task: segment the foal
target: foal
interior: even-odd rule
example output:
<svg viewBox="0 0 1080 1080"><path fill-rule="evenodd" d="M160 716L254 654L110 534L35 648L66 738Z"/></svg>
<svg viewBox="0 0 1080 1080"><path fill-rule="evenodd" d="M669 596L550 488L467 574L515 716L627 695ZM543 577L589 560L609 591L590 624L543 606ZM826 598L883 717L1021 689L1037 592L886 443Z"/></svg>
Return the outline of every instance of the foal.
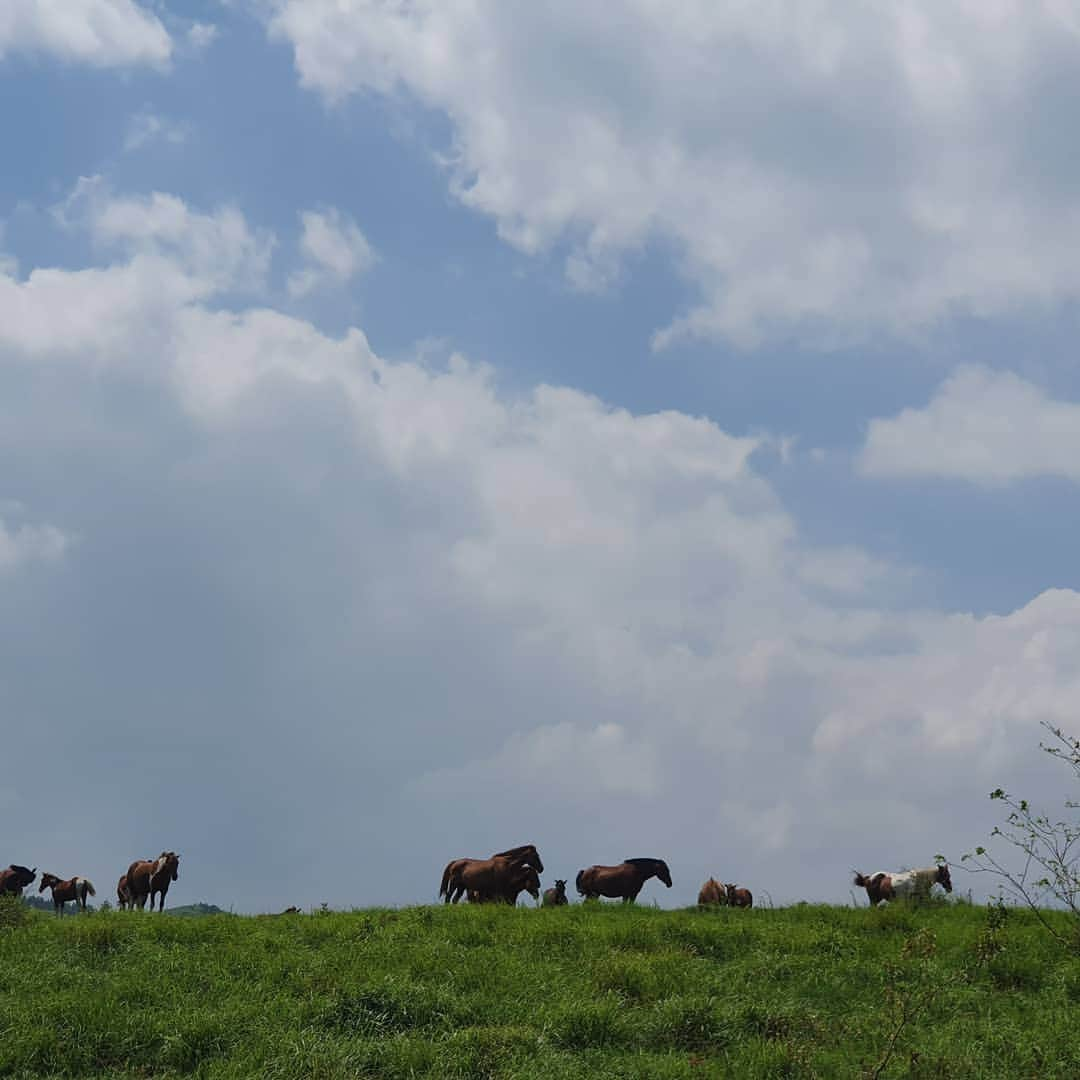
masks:
<svg viewBox="0 0 1080 1080"><path fill-rule="evenodd" d="M563 906L568 904L565 888L566 888L566 879L557 879L553 888L549 888L543 892L542 906Z"/></svg>
<svg viewBox="0 0 1080 1080"><path fill-rule="evenodd" d="M726 905L728 901L726 887L720 882L711 877L700 889L698 899L698 906L717 905Z"/></svg>
<svg viewBox="0 0 1080 1080"><path fill-rule="evenodd" d="M51 889L54 909L58 916L62 916L64 912L64 904L69 901L75 901L78 908L85 912L87 908L86 896L97 896L93 884L87 879L77 876L67 880L62 880L50 873L42 873L40 878L39 893L43 892L47 887Z"/></svg>
<svg viewBox="0 0 1080 1080"><path fill-rule="evenodd" d="M740 888L734 885L727 885L727 892L728 902L732 907L745 908L751 908L753 905L753 899L751 891L745 888Z"/></svg>

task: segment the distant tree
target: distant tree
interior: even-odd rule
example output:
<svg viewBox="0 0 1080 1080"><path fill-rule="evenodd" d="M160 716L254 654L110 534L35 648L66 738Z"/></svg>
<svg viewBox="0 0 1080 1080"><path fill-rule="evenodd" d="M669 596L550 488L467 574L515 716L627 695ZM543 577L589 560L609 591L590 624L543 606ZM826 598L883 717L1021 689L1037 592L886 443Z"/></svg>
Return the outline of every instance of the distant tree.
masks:
<svg viewBox="0 0 1080 1080"><path fill-rule="evenodd" d="M992 830L991 839L997 838L1021 854L1022 863L1012 869L982 845L961 857L974 872L990 874L998 878L1001 892L1031 909L1046 930L1063 945L1080 950L1080 817L1075 813L1080 807L1078 801L1066 800L1065 809L1074 812L1071 819L1056 820L1033 809L1029 802L998 788L988 797L1004 803L1007 808L1005 822ZM1064 764L1080 784L1080 740L1064 734L1061 729L1043 721L1043 726L1052 738L1049 743L1040 742L1040 749ZM1046 904L1062 907L1073 915L1072 931L1064 933L1045 915Z"/></svg>

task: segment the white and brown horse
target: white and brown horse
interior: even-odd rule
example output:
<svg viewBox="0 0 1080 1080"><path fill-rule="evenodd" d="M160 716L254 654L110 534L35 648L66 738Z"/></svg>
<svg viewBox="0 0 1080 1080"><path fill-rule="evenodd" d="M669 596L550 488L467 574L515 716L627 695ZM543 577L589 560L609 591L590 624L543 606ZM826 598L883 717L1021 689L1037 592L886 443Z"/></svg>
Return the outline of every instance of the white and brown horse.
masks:
<svg viewBox="0 0 1080 1080"><path fill-rule="evenodd" d="M596 865L579 871L576 877L576 890L586 899L595 899L600 897L621 898L625 902L633 902L648 879L656 876L669 888L673 885L667 864L663 860L650 858L633 858L615 866Z"/></svg>
<svg viewBox="0 0 1080 1080"><path fill-rule="evenodd" d="M165 899L170 883L178 879L179 854L167 850L154 860L137 860L129 866L124 887L128 898L128 903L132 909L136 906L141 910L145 908L146 901L149 897L151 911L153 911L155 897L160 894L159 911L163 911ZM120 894L120 888L118 883L118 898Z"/></svg>
<svg viewBox="0 0 1080 1080"><path fill-rule="evenodd" d="M9 894L21 897L23 888L28 887L34 880L36 876L36 867L32 869L16 864L11 864L6 869L0 870L0 895Z"/></svg>
<svg viewBox="0 0 1080 1080"><path fill-rule="evenodd" d="M87 912L87 896L97 896L93 884L87 879L77 876L63 881L55 875L43 872L40 879L39 893L50 887L55 913L61 917L64 913L65 902L75 901L78 909Z"/></svg>
<svg viewBox="0 0 1080 1080"><path fill-rule="evenodd" d="M871 906L875 906L881 902L899 899L926 900L929 896L933 885L940 884L948 894L953 890L948 864L941 863L936 866L901 872L880 872L867 876L855 871L854 885L865 888Z"/></svg>

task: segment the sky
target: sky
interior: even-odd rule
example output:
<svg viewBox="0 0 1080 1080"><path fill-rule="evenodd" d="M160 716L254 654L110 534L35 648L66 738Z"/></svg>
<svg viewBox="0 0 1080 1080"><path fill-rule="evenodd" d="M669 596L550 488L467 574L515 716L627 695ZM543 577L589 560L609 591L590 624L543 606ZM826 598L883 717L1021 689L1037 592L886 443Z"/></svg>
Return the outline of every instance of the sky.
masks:
<svg viewBox="0 0 1080 1080"><path fill-rule="evenodd" d="M675 887L647 886L642 901L687 905L710 874L775 901L852 902L851 872L923 866L983 844L1000 815L986 794L1001 785L1059 812L1069 777L1039 749L1042 722L1080 731L1080 597L1074 537L1080 525L1080 369L1074 360L1080 295L1080 153L1071 135L1080 98L1080 0L916 0L901 6L825 0L622 0L602 5L461 0L7 0L0 15L0 809L5 825L0 859L93 879L104 897L133 859L178 850L182 872L168 899L250 911L434 902L445 861L535 842L553 879L632 856L666 858ZM984 896L991 883L956 867L955 888Z"/></svg>

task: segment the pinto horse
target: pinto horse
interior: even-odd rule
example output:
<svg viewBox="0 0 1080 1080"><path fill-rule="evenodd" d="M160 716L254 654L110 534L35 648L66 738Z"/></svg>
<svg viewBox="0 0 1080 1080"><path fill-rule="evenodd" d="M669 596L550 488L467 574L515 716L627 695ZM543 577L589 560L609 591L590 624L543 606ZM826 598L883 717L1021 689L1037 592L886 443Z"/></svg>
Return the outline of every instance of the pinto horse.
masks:
<svg viewBox="0 0 1080 1080"><path fill-rule="evenodd" d="M752 894L749 889L738 887L734 885L727 885L727 900L730 906L741 908L751 908L753 905L753 899Z"/></svg>
<svg viewBox="0 0 1080 1080"><path fill-rule="evenodd" d="M531 866L538 874L543 873L544 867L535 845L529 844L496 853L488 860L464 858L452 860L444 869L438 895L445 898L445 903L451 903L454 892L453 902L457 902L463 892L474 890L482 894L481 899L497 899L496 880L487 876L495 865L495 860L503 860L494 871L498 874L504 874L507 868L521 866ZM454 889L450 887L451 880L458 881L466 870L470 871L469 880L483 880L486 884L478 890L473 886Z"/></svg>
<svg viewBox="0 0 1080 1080"><path fill-rule="evenodd" d="M153 911L155 897L160 893L159 911L163 911L165 899L170 882L178 880L179 855L174 852L164 852L155 860L138 860L132 863L127 870L125 887L128 895L128 902L133 909L137 905L142 911L149 897L151 911Z"/></svg>
<svg viewBox="0 0 1080 1080"><path fill-rule="evenodd" d="M0 895L11 894L21 898L23 888L28 887L34 880L36 876L36 867L32 869L16 864L12 864L7 868L0 871Z"/></svg>
<svg viewBox="0 0 1080 1080"><path fill-rule="evenodd" d="M565 879L557 879L554 886L544 891L543 895L542 906L548 907L553 906L563 906L568 904L568 899L565 891L566 883Z"/></svg>
<svg viewBox="0 0 1080 1080"><path fill-rule="evenodd" d="M595 865L580 871L576 877L576 890L586 899L595 899L600 897L621 898L626 902L633 902L646 881L653 876L658 877L669 889L672 884L670 873L664 860L648 858L632 858L616 866Z"/></svg>
<svg viewBox="0 0 1080 1080"><path fill-rule="evenodd" d="M700 889L697 902L699 906L716 905L727 905L728 901L727 889L724 884L711 877Z"/></svg>
<svg viewBox="0 0 1080 1080"><path fill-rule="evenodd" d="M77 876L67 880L63 880L50 873L42 873L40 878L39 893L43 892L46 888L50 888L55 912L59 916L64 915L64 904L69 901L75 901L77 909L81 908L84 913L87 909L87 896L96 896L96 892L92 883L87 879Z"/></svg>
<svg viewBox="0 0 1080 1080"><path fill-rule="evenodd" d="M902 872L878 872L868 876L855 872L854 885L865 888L871 906L877 906L880 902L901 899L928 900L933 884L941 884L947 893L952 893L952 884L948 864L941 863L935 866Z"/></svg>

